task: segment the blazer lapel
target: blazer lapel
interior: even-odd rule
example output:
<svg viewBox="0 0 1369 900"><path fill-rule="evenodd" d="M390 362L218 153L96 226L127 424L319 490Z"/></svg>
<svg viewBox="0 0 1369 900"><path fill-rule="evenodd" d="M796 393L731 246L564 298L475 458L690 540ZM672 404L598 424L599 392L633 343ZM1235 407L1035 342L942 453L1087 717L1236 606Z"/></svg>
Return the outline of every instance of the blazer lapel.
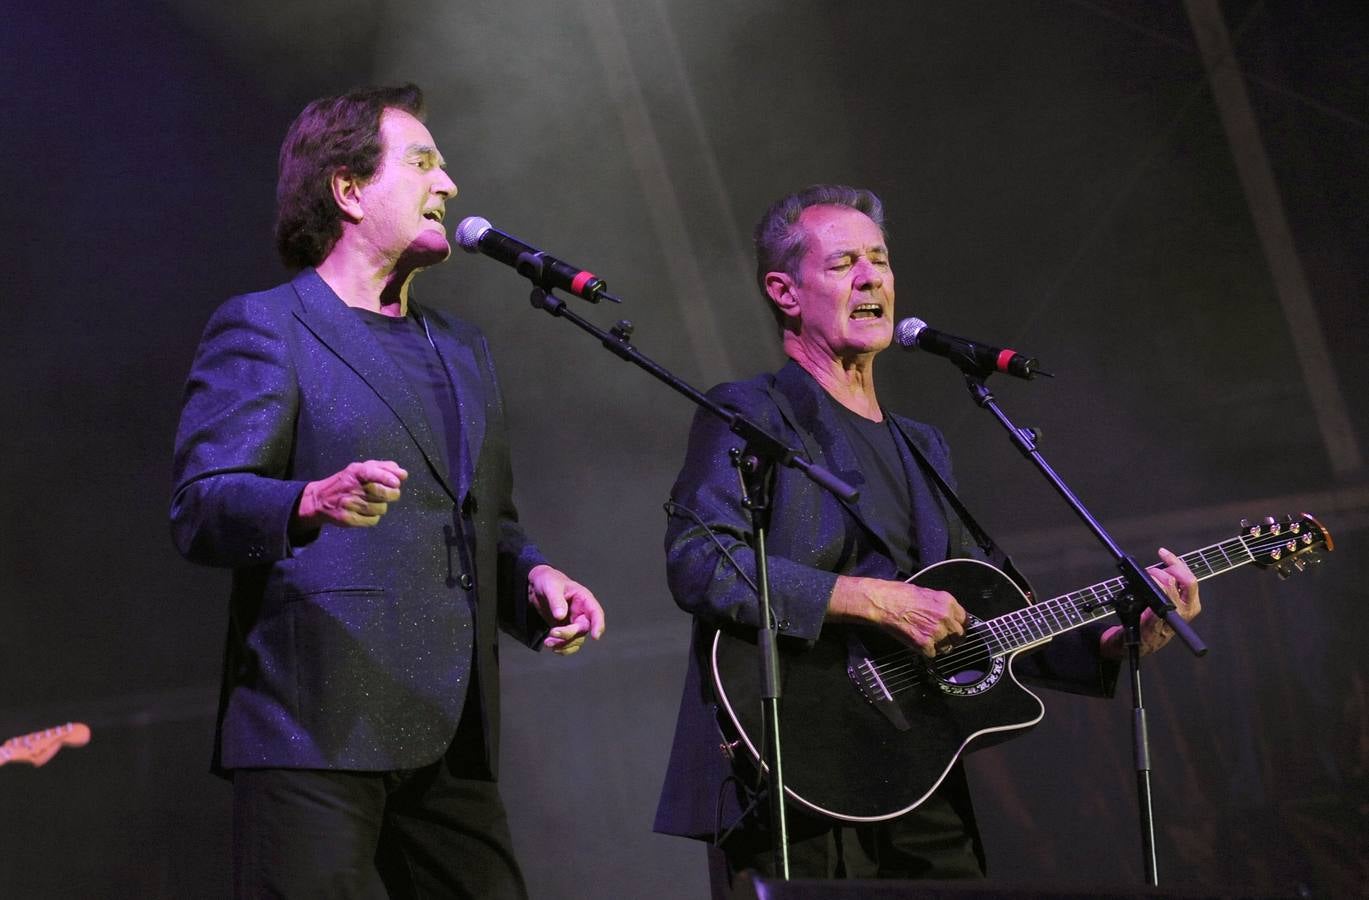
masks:
<svg viewBox="0 0 1369 900"><path fill-rule="evenodd" d="M455 499L459 496L451 484L446 462L439 452L421 403L394 363L367 329L313 269L305 269L292 282L302 305L295 315L320 341L357 373L392 411L413 440L446 491Z"/></svg>
<svg viewBox="0 0 1369 900"><path fill-rule="evenodd" d="M791 361L776 374L777 403L790 425L800 436L810 460L826 467L835 475L861 491L861 497L853 502L829 495L846 507L876 543L888 555L888 547L878 533L870 527L862 503L865 479L846 431L836 417L838 412L830 406L836 403L814 379L796 363Z"/></svg>
<svg viewBox="0 0 1369 900"><path fill-rule="evenodd" d="M776 375L777 403L790 424L802 437L805 451L811 460L824 464L836 475L854 486L863 486L864 480L853 448L831 405L837 403L801 367L791 361ZM896 441L909 488L908 500L916 531L918 561L923 567L946 558L948 543L947 516L936 488L909 447L916 446L931 465L933 456L939 457L927 443L923 431L909 420L886 413L903 439ZM878 533L870 527L860 499L853 503L840 500L887 556L889 548ZM801 423L812 423L810 432Z"/></svg>

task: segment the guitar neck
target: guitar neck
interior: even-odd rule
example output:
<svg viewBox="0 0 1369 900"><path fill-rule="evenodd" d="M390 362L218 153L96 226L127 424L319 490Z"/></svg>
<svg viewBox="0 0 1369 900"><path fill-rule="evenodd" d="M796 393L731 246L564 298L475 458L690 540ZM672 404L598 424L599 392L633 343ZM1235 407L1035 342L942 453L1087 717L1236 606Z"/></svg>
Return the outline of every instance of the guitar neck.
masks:
<svg viewBox="0 0 1369 900"><path fill-rule="evenodd" d="M1090 623L1113 613L1113 601L1126 593L1126 580L1120 576L1074 592L1024 607L986 622L997 641L1001 652L1012 652ZM1200 582L1256 561L1244 538L1236 537L1180 556Z"/></svg>

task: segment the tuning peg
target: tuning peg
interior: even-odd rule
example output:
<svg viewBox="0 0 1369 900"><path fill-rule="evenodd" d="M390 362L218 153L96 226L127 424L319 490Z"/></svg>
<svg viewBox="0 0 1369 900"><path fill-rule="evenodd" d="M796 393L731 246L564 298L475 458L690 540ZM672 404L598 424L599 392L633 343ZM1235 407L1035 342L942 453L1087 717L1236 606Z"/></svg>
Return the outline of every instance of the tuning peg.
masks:
<svg viewBox="0 0 1369 900"><path fill-rule="evenodd" d="M1265 517L1265 525L1267 525L1271 534L1278 535L1282 529L1282 524L1272 517Z"/></svg>
<svg viewBox="0 0 1369 900"><path fill-rule="evenodd" d="M1250 520L1248 518L1242 517L1239 522L1239 529L1244 531L1250 528L1251 526Z"/></svg>

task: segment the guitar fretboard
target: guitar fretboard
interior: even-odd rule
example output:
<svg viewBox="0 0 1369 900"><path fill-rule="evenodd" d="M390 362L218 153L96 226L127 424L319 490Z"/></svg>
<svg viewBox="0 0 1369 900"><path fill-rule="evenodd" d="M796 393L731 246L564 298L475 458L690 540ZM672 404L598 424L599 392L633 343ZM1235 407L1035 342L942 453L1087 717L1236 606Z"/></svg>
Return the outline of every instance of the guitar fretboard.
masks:
<svg viewBox="0 0 1369 900"><path fill-rule="evenodd" d="M995 655L1007 653L1035 644L1113 613L1112 603L1127 591L1125 579L1120 576L1068 594L1030 605L982 623L990 637L990 650ZM1297 530L1232 538L1189 553L1180 557L1200 581L1256 561L1256 553L1275 552L1296 539Z"/></svg>

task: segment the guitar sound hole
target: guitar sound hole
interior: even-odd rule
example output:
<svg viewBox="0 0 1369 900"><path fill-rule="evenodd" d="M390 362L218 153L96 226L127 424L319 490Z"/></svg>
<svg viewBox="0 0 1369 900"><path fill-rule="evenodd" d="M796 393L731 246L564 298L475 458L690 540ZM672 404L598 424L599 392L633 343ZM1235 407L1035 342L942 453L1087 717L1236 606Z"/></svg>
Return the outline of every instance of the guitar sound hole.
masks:
<svg viewBox="0 0 1369 900"><path fill-rule="evenodd" d="M983 655L963 650L959 653L953 654L942 660L930 660L929 665L937 686L943 694L966 697L981 695L991 690L1002 677L1006 669L1006 657L996 655L986 660Z"/></svg>
<svg viewBox="0 0 1369 900"><path fill-rule="evenodd" d="M981 680L985 677L985 673L980 670L972 668L966 668L953 673L943 679L949 683L962 686L971 685Z"/></svg>

